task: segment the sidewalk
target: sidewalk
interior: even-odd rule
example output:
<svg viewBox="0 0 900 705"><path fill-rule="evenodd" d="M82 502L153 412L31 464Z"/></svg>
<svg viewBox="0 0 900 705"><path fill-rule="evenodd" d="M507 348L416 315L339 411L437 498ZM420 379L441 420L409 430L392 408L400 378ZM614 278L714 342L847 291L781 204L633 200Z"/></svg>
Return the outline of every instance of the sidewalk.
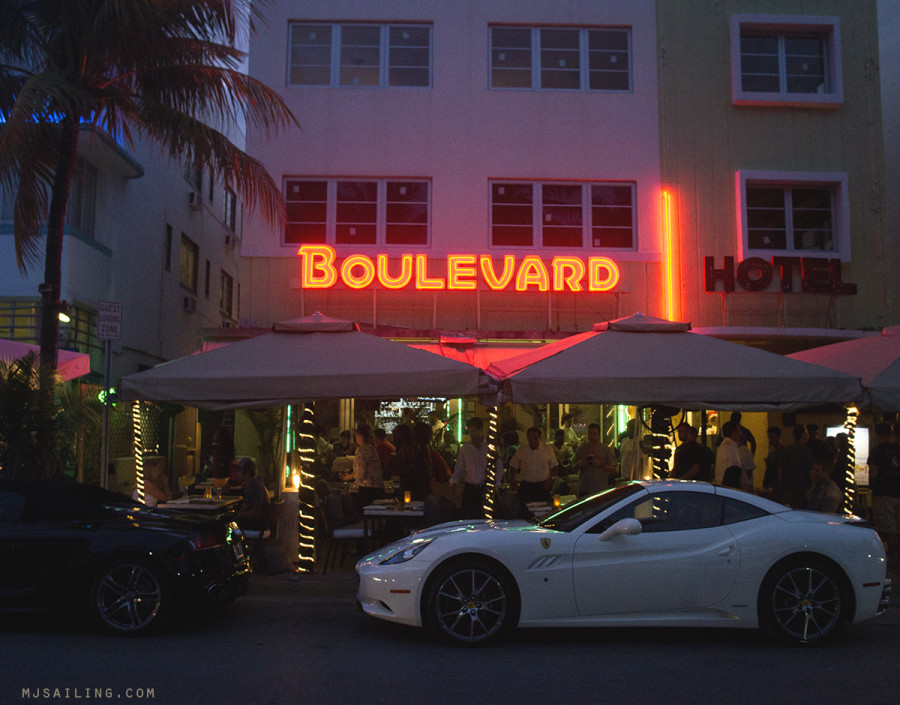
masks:
<svg viewBox="0 0 900 705"><path fill-rule="evenodd" d="M319 600L354 602L358 585L358 579L353 568L348 566L341 569L329 570L327 574L290 572L271 575L254 574L253 583L248 596L255 599L304 600L312 599Z"/></svg>

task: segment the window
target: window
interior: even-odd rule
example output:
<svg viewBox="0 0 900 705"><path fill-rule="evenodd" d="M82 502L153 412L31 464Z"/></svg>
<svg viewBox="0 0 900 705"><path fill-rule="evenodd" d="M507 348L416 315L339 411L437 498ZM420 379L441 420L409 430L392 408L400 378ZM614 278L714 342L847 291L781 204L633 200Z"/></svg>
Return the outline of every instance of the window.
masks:
<svg viewBox="0 0 900 705"><path fill-rule="evenodd" d="M651 533L669 531L681 531L701 529L720 525L723 521L723 498L712 493L690 492L679 491L659 493L638 500L619 510L591 529L591 533L600 533L624 518L634 518L640 521L643 533Z"/></svg>
<svg viewBox="0 0 900 705"><path fill-rule="evenodd" d="M30 342L39 342L40 305L37 301L30 299L2 298L0 302L0 338L5 338Z"/></svg>
<svg viewBox="0 0 900 705"><path fill-rule="evenodd" d="M234 306L234 279L227 273L221 270L220 283L220 311L229 318L233 318Z"/></svg>
<svg viewBox="0 0 900 705"><path fill-rule="evenodd" d="M205 259L205 264L204 275L205 273L204 282L204 296L208 301L210 297L211 277L211 264L209 259Z"/></svg>
<svg viewBox="0 0 900 705"><path fill-rule="evenodd" d="M198 282L199 252L198 246L182 232L181 240L180 259L180 281L183 286L195 293L197 292Z"/></svg>
<svg viewBox="0 0 900 705"><path fill-rule="evenodd" d="M288 85L299 85L398 87L429 87L431 83L431 24L360 24L298 23L289 24L290 47Z"/></svg>
<svg viewBox="0 0 900 705"><path fill-rule="evenodd" d="M840 41L839 20L831 17L734 15L731 21L731 49L733 96L734 104L753 105L793 105L811 107L835 107L843 101L840 55Z"/></svg>
<svg viewBox="0 0 900 705"><path fill-rule="evenodd" d="M842 174L821 174L738 171L739 210L743 256L770 257L792 252L805 253L823 253L843 259L849 259L848 207L846 201L846 177Z"/></svg>
<svg viewBox="0 0 900 705"><path fill-rule="evenodd" d="M289 180L285 183L287 218L285 233L285 244L333 243L340 245L412 245L425 246L429 244L430 202L430 182L419 180L320 179L316 180Z"/></svg>
<svg viewBox="0 0 900 705"><path fill-rule="evenodd" d="M94 224L97 181L97 169L82 158L78 156L73 174L67 206L67 224L81 234L87 237L94 237Z"/></svg>
<svg viewBox="0 0 900 705"><path fill-rule="evenodd" d="M636 244L635 207L635 186L630 183L585 182L573 183L491 182L491 244L496 247L584 247L634 249Z"/></svg>
<svg viewBox="0 0 900 705"><path fill-rule="evenodd" d="M223 219L225 224L231 231L235 231L236 227L237 203L236 194L230 189L226 188L224 195L224 210Z"/></svg>
<svg viewBox="0 0 900 705"><path fill-rule="evenodd" d="M170 224L166 224L165 232L164 251L164 265L165 271L171 271L171 264L173 241L173 229Z"/></svg>
<svg viewBox="0 0 900 705"><path fill-rule="evenodd" d="M548 28L495 26L490 29L491 88L592 91L631 91L630 42L630 30L626 28Z"/></svg>

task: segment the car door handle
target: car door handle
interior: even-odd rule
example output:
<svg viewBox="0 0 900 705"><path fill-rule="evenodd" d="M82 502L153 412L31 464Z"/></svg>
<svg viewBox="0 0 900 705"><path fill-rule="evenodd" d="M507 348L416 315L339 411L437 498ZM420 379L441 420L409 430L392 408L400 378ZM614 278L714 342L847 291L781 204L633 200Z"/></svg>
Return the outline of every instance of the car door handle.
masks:
<svg viewBox="0 0 900 705"><path fill-rule="evenodd" d="M728 556L732 554L734 550L733 546L729 545L719 550L718 555L721 556Z"/></svg>

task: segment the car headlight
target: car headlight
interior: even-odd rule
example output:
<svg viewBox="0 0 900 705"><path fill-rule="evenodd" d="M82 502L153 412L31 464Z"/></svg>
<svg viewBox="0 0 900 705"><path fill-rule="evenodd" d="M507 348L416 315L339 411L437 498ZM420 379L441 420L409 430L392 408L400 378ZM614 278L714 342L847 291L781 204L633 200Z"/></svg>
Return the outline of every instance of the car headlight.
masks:
<svg viewBox="0 0 900 705"><path fill-rule="evenodd" d="M380 565L392 565L407 562L417 555L433 541L435 537L427 538L414 538L402 544L399 549L394 551L392 555L386 559L380 562Z"/></svg>

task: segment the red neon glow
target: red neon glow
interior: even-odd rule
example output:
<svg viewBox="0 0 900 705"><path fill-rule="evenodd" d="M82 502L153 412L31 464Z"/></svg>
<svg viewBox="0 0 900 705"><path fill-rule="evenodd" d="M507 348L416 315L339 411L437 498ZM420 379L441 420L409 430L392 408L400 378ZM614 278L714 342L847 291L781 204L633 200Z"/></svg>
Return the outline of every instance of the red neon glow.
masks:
<svg viewBox="0 0 900 705"><path fill-rule="evenodd" d="M392 289L400 289L406 287L412 279L413 269L413 259L412 255L406 254L401 256L401 271L399 276L394 277L389 274L388 269L388 256L384 254L379 254L376 259L377 261L377 277L379 281L385 288Z"/></svg>
<svg viewBox="0 0 900 705"><path fill-rule="evenodd" d="M662 228L664 251L663 255L664 275L664 289L666 318L672 321L678 320L679 312L675 283L674 241L673 206L671 193L667 190L662 190Z"/></svg>
<svg viewBox="0 0 900 705"><path fill-rule="evenodd" d="M427 254L400 254L393 258L386 254L378 254L375 259L363 254L350 254L338 265L335 249L326 245L304 245L299 248L301 287L305 289L333 288L339 281L352 289L361 289L377 284L389 289L402 289L410 285L419 290L477 290L480 281L493 291L503 291L513 284L517 291L579 291L602 292L612 290L619 281L619 271L616 263L606 257L554 256L548 266L538 255L527 255L518 263L515 255L504 255L499 273L491 255L451 254L446 256L446 277L429 275ZM390 272L391 259L399 260L399 271Z"/></svg>

